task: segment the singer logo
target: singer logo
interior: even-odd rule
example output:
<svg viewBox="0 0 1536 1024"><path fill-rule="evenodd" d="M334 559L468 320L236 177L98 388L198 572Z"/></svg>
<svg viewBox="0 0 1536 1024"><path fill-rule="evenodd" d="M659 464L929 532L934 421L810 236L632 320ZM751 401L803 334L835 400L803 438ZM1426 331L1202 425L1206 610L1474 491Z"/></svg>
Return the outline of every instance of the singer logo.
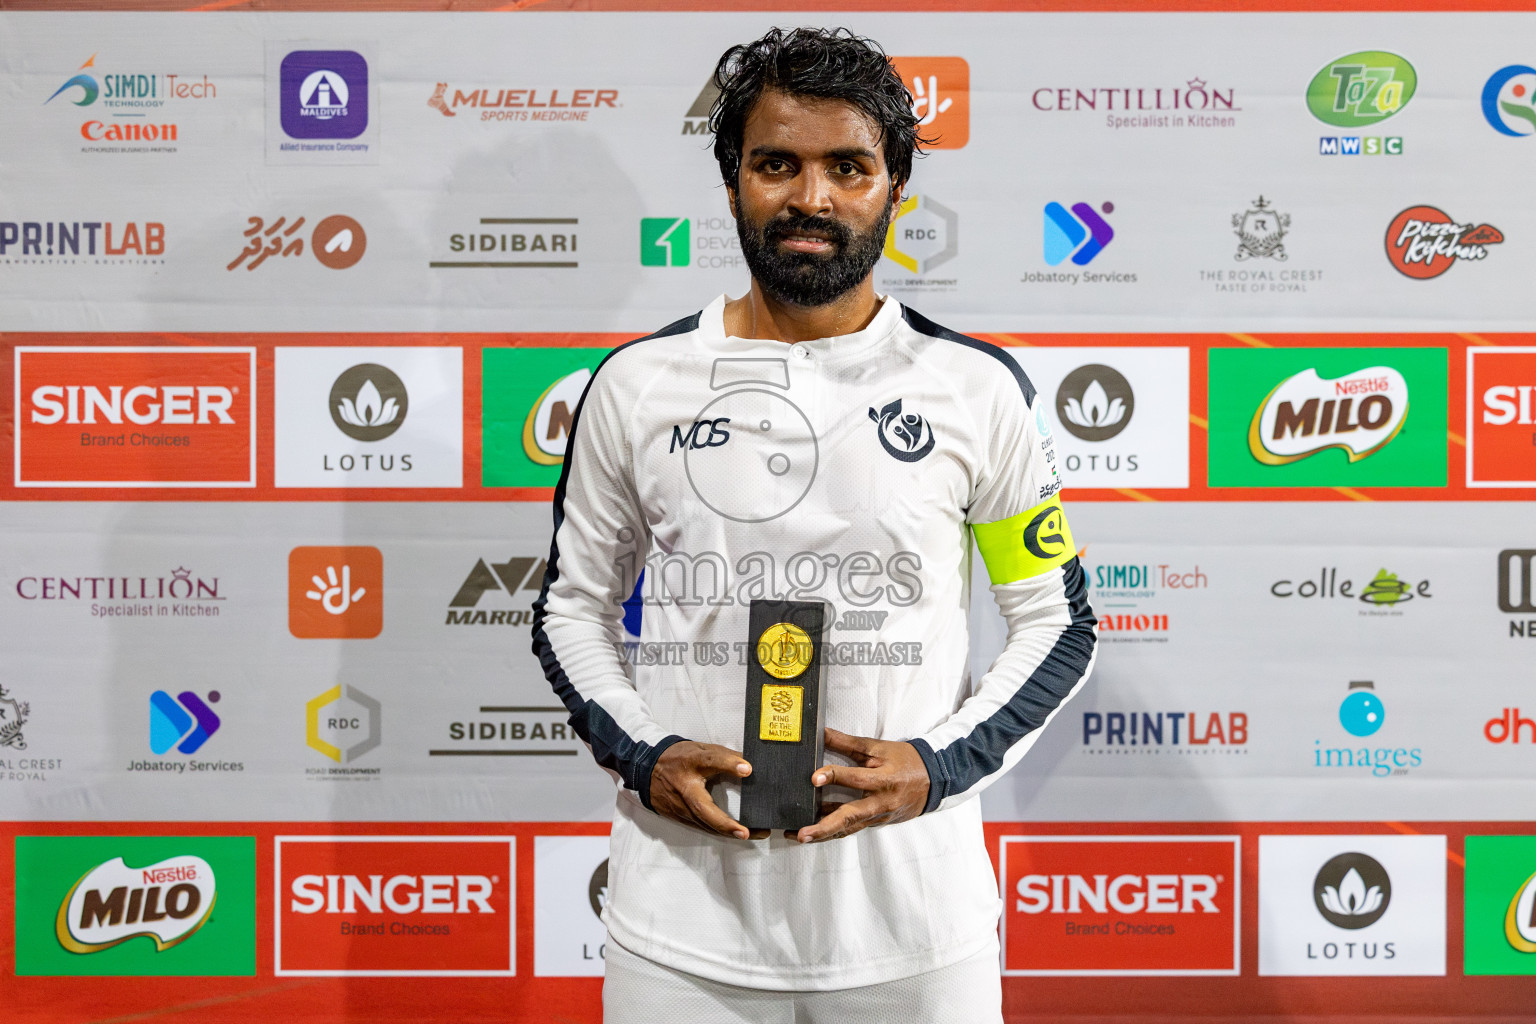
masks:
<svg viewBox="0 0 1536 1024"><path fill-rule="evenodd" d="M1000 870L1004 908L1002 927L1004 975L1235 975L1239 973L1239 837L1224 836L1006 836L1001 839Z"/></svg>
<svg viewBox="0 0 1536 1024"><path fill-rule="evenodd" d="M1467 486L1472 487L1536 487L1536 347L1497 349L1472 346L1468 348L1467 457Z"/></svg>
<svg viewBox="0 0 1536 1024"><path fill-rule="evenodd" d="M383 576L382 553L375 547L354 546L350 547L295 547L289 555L289 624L292 635L302 638L371 638L380 635L383 622Z"/></svg>
<svg viewBox="0 0 1536 1024"><path fill-rule="evenodd" d="M967 145L969 134L969 66L962 57L896 57L891 60L913 100L912 112L918 120L918 130L923 138L935 140L929 149L959 149Z"/></svg>
<svg viewBox="0 0 1536 1024"><path fill-rule="evenodd" d="M15 484L19 487L188 487L255 486L254 349L183 347L18 347L15 351Z"/></svg>
<svg viewBox="0 0 1536 1024"><path fill-rule="evenodd" d="M509 976L514 974L514 838L502 836L278 836L275 840L276 885L274 943L276 976Z"/></svg>

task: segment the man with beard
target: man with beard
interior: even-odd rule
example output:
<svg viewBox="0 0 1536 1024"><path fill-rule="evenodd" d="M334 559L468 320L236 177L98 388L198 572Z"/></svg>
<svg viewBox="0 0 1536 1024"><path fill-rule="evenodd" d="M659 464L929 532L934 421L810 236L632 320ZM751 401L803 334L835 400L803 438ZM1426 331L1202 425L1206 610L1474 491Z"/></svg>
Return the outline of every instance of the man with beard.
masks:
<svg viewBox="0 0 1536 1024"><path fill-rule="evenodd" d="M1096 624L1060 501L1051 431L1030 381L1001 350L950 331L874 291L871 278L920 141L909 95L878 45L844 31L795 29L728 49L714 75L721 92L710 117L716 153L752 280L750 290L612 351L593 374L573 419L566 458L554 499L554 538L533 621L534 648L574 727L618 784L606 906L605 1020L627 1022L1001 1021L997 886L982 836L978 793L1020 759L1092 667ZM738 821L741 781L754 770L742 754L749 605L756 598L826 601L832 623L823 652L827 762L812 773L823 797L819 821L792 833L751 832ZM1006 649L978 681L966 673L971 535L975 538L1009 631ZM640 582L642 642L626 658L621 606Z"/></svg>

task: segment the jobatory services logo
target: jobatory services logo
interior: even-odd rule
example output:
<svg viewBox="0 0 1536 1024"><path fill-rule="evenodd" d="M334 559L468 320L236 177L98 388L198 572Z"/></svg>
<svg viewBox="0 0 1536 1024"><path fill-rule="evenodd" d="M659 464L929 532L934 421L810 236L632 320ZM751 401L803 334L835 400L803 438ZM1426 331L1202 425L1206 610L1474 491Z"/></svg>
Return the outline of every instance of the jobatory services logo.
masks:
<svg viewBox="0 0 1536 1024"><path fill-rule="evenodd" d="M1337 774L1368 775L1374 778L1404 777L1423 765L1425 756L1420 746L1403 746L1402 729L1388 730L1388 736L1373 742L1396 744L1391 746L1352 745L1351 740L1375 737L1387 722L1386 705L1375 692L1373 681L1350 681L1346 695L1337 708L1336 723L1351 739L1340 738L1336 733L1326 742L1321 738L1314 740L1310 765L1312 769Z"/></svg>
<svg viewBox="0 0 1536 1024"><path fill-rule="evenodd" d="M205 699L192 690L183 691L176 698L162 690L156 690L149 697L149 733L151 750L162 757L173 749L182 754L190 755L196 752L220 729L222 722L210 705L219 702L219 691L210 691Z"/></svg>
<svg viewBox="0 0 1536 1024"><path fill-rule="evenodd" d="M576 409L592 373L609 350L596 348L487 348L482 349L482 484L488 487L553 487L558 482Z"/></svg>
<svg viewBox="0 0 1536 1024"><path fill-rule="evenodd" d="M274 841L274 972L275 976L432 977L511 976L515 973L515 838L504 836L350 836L277 836Z"/></svg>
<svg viewBox="0 0 1536 1024"><path fill-rule="evenodd" d="M959 252L959 217L956 212L926 194L911 194L903 199L888 227L883 251L884 259L906 273L901 276L887 274L881 278L881 287L897 291L929 293L954 291L958 286L957 278L933 277L933 272L956 257Z"/></svg>
<svg viewBox="0 0 1536 1024"><path fill-rule="evenodd" d="M1467 487L1536 487L1536 348L1486 348L1469 345L1467 356Z"/></svg>
<svg viewBox="0 0 1536 1024"><path fill-rule="evenodd" d="M306 768L305 773L309 779L317 781L372 781L380 777L381 769L350 767L354 762L379 746L382 740L382 704L376 699L350 684L339 684L306 702L306 743L312 749L335 763L350 766L345 768Z"/></svg>
<svg viewBox="0 0 1536 1024"><path fill-rule="evenodd" d="M1175 83L1137 86L1078 84L1067 86L1042 86L1031 91L1031 104L1035 110L1045 113L1087 115L1112 130L1229 128L1237 125L1237 114L1243 109L1237 102L1234 88L1221 88L1197 76L1179 85Z"/></svg>
<svg viewBox="0 0 1536 1024"><path fill-rule="evenodd" d="M922 137L935 140L928 148L939 150L963 148L968 143L970 128L970 79L968 63L961 57L892 57L892 62L912 98L912 112L918 120L918 130Z"/></svg>
<svg viewBox="0 0 1536 1024"><path fill-rule="evenodd" d="M1081 712L1081 752L1086 755L1101 756L1147 755L1156 756L1197 756L1219 754L1247 754L1250 731L1250 715L1240 711L1098 711Z"/></svg>
<svg viewBox="0 0 1536 1024"><path fill-rule="evenodd" d="M1279 209L1261 194L1244 209L1234 212L1230 218L1230 229L1237 239L1237 245L1231 256L1237 267L1216 267L1198 270L1198 280L1203 284L1209 284L1216 294L1301 296L1316 288L1323 279L1324 269L1298 267L1289 263L1290 255L1286 248L1286 240L1291 233L1292 217Z"/></svg>
<svg viewBox="0 0 1536 1024"><path fill-rule="evenodd" d="M1488 125L1505 136L1520 137L1536 134L1536 68L1526 65L1515 64L1503 67L1492 74L1485 84L1481 96L1481 108Z"/></svg>
<svg viewBox="0 0 1536 1024"><path fill-rule="evenodd" d="M446 233L446 237L435 247L436 257L428 262L431 269L575 269L579 267L577 252L579 218L564 216L529 216L525 217L481 217L466 228L461 217L459 227Z"/></svg>
<svg viewBox="0 0 1536 1024"><path fill-rule="evenodd" d="M466 115L463 123L534 124L542 126L558 123L587 123L596 114L622 106L619 89L592 87L578 88L537 85L520 88L472 86L462 88L447 82L437 82L426 104L447 119Z"/></svg>
<svg viewBox="0 0 1536 1024"><path fill-rule="evenodd" d="M1440 835L1262 835L1259 841L1259 974L1300 976L1441 975L1445 973L1446 836Z"/></svg>
<svg viewBox="0 0 1536 1024"><path fill-rule="evenodd" d="M1509 638L1536 638L1536 549L1505 549L1498 554L1497 591L1498 606L1501 613L1522 617L1509 620Z"/></svg>
<svg viewBox="0 0 1536 1024"><path fill-rule="evenodd" d="M241 250L226 267L227 272L242 267L247 271L253 271L270 259L303 256L306 238L310 243L310 251L318 262L333 270L348 269L360 261L366 251L367 237L362 225L351 216L333 215L320 219L308 233L302 231L307 222L306 217L298 216L291 221L285 214L270 222L259 216L249 217L243 234L246 240Z"/></svg>
<svg viewBox="0 0 1536 1024"><path fill-rule="evenodd" d="M255 976L255 839L247 837L182 837L18 836L16 843L16 974L21 975L87 976Z"/></svg>
<svg viewBox="0 0 1536 1024"><path fill-rule="evenodd" d="M277 487L460 487L463 479L463 356L460 347L300 347L280 346L275 349L274 480Z"/></svg>
<svg viewBox="0 0 1536 1024"><path fill-rule="evenodd" d="M154 72L138 68L127 71L108 71L96 65L97 54L93 54L44 100L42 106L69 111L71 105L80 111L74 116L85 118L79 124L80 152L177 152L182 132L180 118L218 98L217 84L207 76Z"/></svg>
<svg viewBox="0 0 1536 1024"><path fill-rule="evenodd" d="M545 560L535 556L514 556L503 562L488 562L483 558L478 558L448 604L445 625L501 625L525 628L531 624L531 601L541 590L546 568ZM496 593L498 598L486 598L487 593ZM501 607L487 608L492 603Z"/></svg>
<svg viewBox="0 0 1536 1024"><path fill-rule="evenodd" d="M1004 836L1000 838L999 873L1004 906L1001 930L1004 975L1237 975L1240 971L1239 885L1240 839L1234 836Z"/></svg>
<svg viewBox="0 0 1536 1024"><path fill-rule="evenodd" d="M1323 66L1313 77L1307 88L1306 103L1314 117L1332 126L1357 129L1375 127L1401 111L1415 95L1418 83L1416 71L1410 63L1399 55L1384 51L1362 51L1343 56ZM1321 136L1319 144L1319 155L1401 155L1404 146L1401 136Z"/></svg>
<svg viewBox="0 0 1536 1024"><path fill-rule="evenodd" d="M1536 836L1469 836L1465 838L1464 911L1464 973L1468 975L1536 975Z"/></svg>
<svg viewBox="0 0 1536 1024"><path fill-rule="evenodd" d="M300 546L291 550L289 558L289 630L297 638L371 638L380 635L383 623L383 558L379 549L371 546Z"/></svg>
<svg viewBox="0 0 1536 1024"><path fill-rule="evenodd" d="M0 266L144 266L165 265L166 227L161 221L2 221L0 225Z"/></svg>
<svg viewBox="0 0 1536 1024"><path fill-rule="evenodd" d="M1434 206L1416 205L1399 212L1388 225L1384 241L1388 262L1401 274L1417 281L1440 277L1459 261L1475 262L1487 258L1489 247L1506 241L1503 233L1493 225L1456 222L1450 215Z"/></svg>
<svg viewBox="0 0 1536 1024"><path fill-rule="evenodd" d="M1447 469L1447 349L1402 347L1335 349L1312 348L1212 349L1209 354L1210 424L1209 481L1212 486L1445 486Z"/></svg>
<svg viewBox="0 0 1536 1024"><path fill-rule="evenodd" d="M1114 203L1108 202L1102 203L1099 212L1086 202L1075 202L1069 211L1059 203L1051 201L1044 208L1044 228L1043 245L1045 262L1054 268L1069 258L1074 265L1086 266L1114 239L1115 231L1100 214L1108 215L1114 213Z"/></svg>
<svg viewBox="0 0 1536 1024"><path fill-rule="evenodd" d="M22 487L246 487L255 485L255 350L251 348L18 346L15 351L15 486Z"/></svg>
<svg viewBox="0 0 1536 1024"><path fill-rule="evenodd" d="M606 932L601 915L607 896L609 867L609 838L605 835L535 836L534 840L534 975L541 977L600 977L603 973Z"/></svg>

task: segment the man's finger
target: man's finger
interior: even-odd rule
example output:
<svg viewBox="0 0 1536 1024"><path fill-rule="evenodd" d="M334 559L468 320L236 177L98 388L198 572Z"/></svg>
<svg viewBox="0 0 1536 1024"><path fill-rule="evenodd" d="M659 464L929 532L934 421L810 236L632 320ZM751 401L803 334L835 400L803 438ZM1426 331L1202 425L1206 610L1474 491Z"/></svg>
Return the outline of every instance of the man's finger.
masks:
<svg viewBox="0 0 1536 1024"><path fill-rule="evenodd" d="M701 783L690 787L682 793L692 814L706 829L737 838L747 839L751 836L747 829L728 815L715 803Z"/></svg>
<svg viewBox="0 0 1536 1024"><path fill-rule="evenodd" d="M876 756L875 747L881 741L870 738L851 735L832 728L828 727L824 729L824 746L839 753L866 759Z"/></svg>
<svg viewBox="0 0 1536 1024"><path fill-rule="evenodd" d="M751 766L740 753L719 745L704 745L692 759L695 768L707 775L730 773L743 777L751 773Z"/></svg>
<svg viewBox="0 0 1536 1024"><path fill-rule="evenodd" d="M812 782L816 787L835 784L870 792L887 787L891 783L888 775L876 769L834 765L828 764L814 770Z"/></svg>
<svg viewBox="0 0 1536 1024"><path fill-rule="evenodd" d="M886 814L886 804L880 799L869 797L840 805L830 814L813 825L799 829L796 838L802 843L806 843L844 837L855 833L876 822Z"/></svg>

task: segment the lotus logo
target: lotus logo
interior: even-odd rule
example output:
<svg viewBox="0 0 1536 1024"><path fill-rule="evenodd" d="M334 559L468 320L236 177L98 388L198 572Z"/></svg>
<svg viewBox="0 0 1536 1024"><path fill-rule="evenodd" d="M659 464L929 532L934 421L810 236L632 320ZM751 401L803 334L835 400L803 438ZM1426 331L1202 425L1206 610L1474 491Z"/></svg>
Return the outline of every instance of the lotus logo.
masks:
<svg viewBox="0 0 1536 1024"><path fill-rule="evenodd" d="M1355 930L1367 927L1379 920L1391 903L1391 879L1381 864L1370 856L1355 851L1334 856L1319 871L1314 881L1314 898L1319 913L1332 924L1343 929Z"/></svg>
<svg viewBox="0 0 1536 1024"><path fill-rule="evenodd" d="M1101 364L1090 364L1078 368L1067 375L1058 389L1055 402L1058 416L1067 431L1080 439L1093 442L1107 440L1121 433L1130 422L1135 406L1134 393L1127 379L1113 367Z"/></svg>
<svg viewBox="0 0 1536 1024"><path fill-rule="evenodd" d="M600 918L607 898L609 860L606 858L594 871L589 882L588 892L589 904L595 916Z"/></svg>
<svg viewBox="0 0 1536 1024"><path fill-rule="evenodd" d="M212 868L203 858L183 854L142 868L130 868L120 856L91 869L66 893L56 916L55 929L58 942L71 953L95 953L141 936L152 938L158 953L187 940L209 920L216 900L216 884Z"/></svg>
<svg viewBox="0 0 1536 1024"><path fill-rule="evenodd" d="M901 398L883 407L878 414L872 406L868 411L869 418L878 424L880 442L887 452L895 458L904 462L917 462L931 452L935 445L935 438L929 423L921 416L914 413L903 413Z"/></svg>
<svg viewBox="0 0 1536 1024"><path fill-rule="evenodd" d="M342 432L353 439L366 442L382 440L394 434L404 422L408 409L408 394L402 381L392 370L381 365L368 363L351 367L337 378L330 391L329 405L333 421Z"/></svg>

